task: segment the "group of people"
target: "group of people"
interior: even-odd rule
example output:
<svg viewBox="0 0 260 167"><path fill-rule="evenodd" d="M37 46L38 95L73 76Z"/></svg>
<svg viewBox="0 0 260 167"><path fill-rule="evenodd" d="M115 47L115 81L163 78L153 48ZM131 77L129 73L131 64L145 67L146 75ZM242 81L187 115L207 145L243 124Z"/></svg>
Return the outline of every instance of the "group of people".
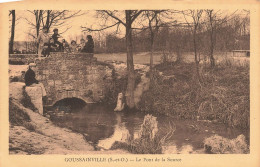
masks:
<svg viewBox="0 0 260 167"><path fill-rule="evenodd" d="M70 45L63 39L61 43L58 38L61 38L60 34L58 33L58 29L54 29L53 32L54 32L52 36L51 37L49 36L47 27L43 27L42 31L39 35L37 40L38 46L38 55L42 57L50 56L50 52L69 52L76 53L74 52L94 53L94 43L91 35L87 35L87 42L83 39L80 40L80 44L78 46L76 42L77 41L72 40ZM43 99L47 100L46 99L46 91L43 84L39 82L36 78L36 74L35 73L37 68L35 63L30 63L28 69L25 74L25 86L26 84L25 90L28 96L30 97L31 101L38 111L39 113L43 115Z"/></svg>
<svg viewBox="0 0 260 167"><path fill-rule="evenodd" d="M42 31L39 35L37 40L38 46L38 55L41 57L46 57L50 55L50 52L70 52L74 53L77 52L90 53L94 53L94 43L93 39L91 35L87 35L87 42L83 39L80 40L80 44L78 45L76 41L74 40L71 41L70 46L68 43L64 38L61 43L58 39L62 37L60 35L57 28L53 30L53 34L51 37L49 36L47 27L43 27Z"/></svg>

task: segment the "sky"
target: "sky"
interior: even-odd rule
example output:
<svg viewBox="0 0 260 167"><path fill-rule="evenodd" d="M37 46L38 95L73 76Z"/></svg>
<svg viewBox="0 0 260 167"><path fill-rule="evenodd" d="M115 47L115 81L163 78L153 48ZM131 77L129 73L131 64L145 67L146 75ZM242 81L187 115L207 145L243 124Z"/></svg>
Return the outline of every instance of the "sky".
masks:
<svg viewBox="0 0 260 167"><path fill-rule="evenodd" d="M87 11L86 14L79 16L73 18L66 21L66 25L58 28L60 33L66 30L68 26L69 27L72 27L71 28L62 34L61 34L63 38L70 41L73 37L83 35L86 37L88 35L92 35L96 37L98 33L91 33L87 32L83 33L82 30L81 26L91 26L92 24L97 25L98 25L97 21L95 18L95 11ZM16 10L16 17L18 20L16 21L15 34L15 41L25 41L32 40L32 37L29 36L28 33L31 29L30 26L26 20L27 19L31 21L34 21L35 17L34 15L27 11L21 10ZM51 34L52 36L54 27L52 27L49 32L50 36ZM10 23L9 28L11 25L11 20ZM35 32L31 32L34 33L35 35Z"/></svg>
<svg viewBox="0 0 260 167"><path fill-rule="evenodd" d="M100 39L104 38L106 33L110 33L115 32L116 28L117 27L111 28L101 33L93 32L82 32L82 30L81 26L84 26L94 28L92 29L100 28L100 25L104 23L103 22L102 20L96 18L96 11L82 11L83 15L75 17L67 21L66 24L68 26L61 27L59 28L59 32L63 32L67 27L71 27L70 29L65 32L65 33L61 34L63 38L67 40L67 41L76 40L75 37L78 36L82 36L77 38L78 43L81 37L86 38L87 35L92 35L95 39L99 38ZM23 10L16 10L16 18L19 18L16 22L15 33L15 41L29 41L33 38L29 37L28 33L30 29L30 25L28 23L25 18L26 18L31 21L34 21L34 15L27 11ZM118 36L124 37L124 27L120 25L121 34L120 32ZM111 25L115 22L111 21L107 21L105 25ZM50 35L53 34L53 28L51 28L49 32ZM233 11L227 11L224 13L231 13L235 11ZM180 20L181 18L175 17ZM11 20L10 23L11 25Z"/></svg>

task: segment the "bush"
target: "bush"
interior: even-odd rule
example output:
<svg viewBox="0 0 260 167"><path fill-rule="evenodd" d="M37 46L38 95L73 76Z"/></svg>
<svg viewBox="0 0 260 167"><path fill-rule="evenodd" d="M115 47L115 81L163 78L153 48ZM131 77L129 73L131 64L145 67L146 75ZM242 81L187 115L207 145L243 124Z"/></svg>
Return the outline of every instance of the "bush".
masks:
<svg viewBox="0 0 260 167"><path fill-rule="evenodd" d="M149 91L144 93L140 104L141 111L151 111L183 119L198 119L216 120L227 124L231 126L245 128L249 128L250 103L249 92L249 66L247 65L236 64L231 61L227 63L229 61L224 61L219 64L213 69L206 66L200 69L200 74L202 79L202 83L199 83L195 73L195 63L186 63L178 64L170 63L167 65L160 65L156 66L156 70L152 78Z"/></svg>

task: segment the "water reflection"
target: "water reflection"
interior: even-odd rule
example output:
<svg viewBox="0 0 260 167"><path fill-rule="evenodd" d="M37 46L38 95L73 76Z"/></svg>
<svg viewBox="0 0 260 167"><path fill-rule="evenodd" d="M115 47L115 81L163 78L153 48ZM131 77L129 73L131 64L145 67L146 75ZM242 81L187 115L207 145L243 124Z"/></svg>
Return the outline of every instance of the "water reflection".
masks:
<svg viewBox="0 0 260 167"><path fill-rule="evenodd" d="M110 149L113 144L115 141L124 142L128 142L130 138L130 134L128 129L126 128L125 123L126 122L122 122L122 117L123 113L115 112L116 123L114 127L114 133L110 137L100 140L99 139L98 146L105 149Z"/></svg>
<svg viewBox="0 0 260 167"><path fill-rule="evenodd" d="M145 114L140 112L131 112L127 111L121 112L113 112L114 107L102 105L93 104L91 105L87 105L81 109L68 112L57 111L50 114L50 119L59 126L69 128L84 135L86 139L91 142L96 146L105 149L109 149L115 141L125 142L129 140L137 137ZM174 123L175 130L173 135L170 136L165 144L164 152L169 153L189 153L193 150L198 150L203 148L203 139L215 134L231 139L236 137L241 134L244 134L249 141L249 133L238 129L227 128L226 126L220 123L199 122L192 120L178 120L165 116L159 115L161 116L157 116L159 130L158 134L161 139L169 132L169 123Z"/></svg>

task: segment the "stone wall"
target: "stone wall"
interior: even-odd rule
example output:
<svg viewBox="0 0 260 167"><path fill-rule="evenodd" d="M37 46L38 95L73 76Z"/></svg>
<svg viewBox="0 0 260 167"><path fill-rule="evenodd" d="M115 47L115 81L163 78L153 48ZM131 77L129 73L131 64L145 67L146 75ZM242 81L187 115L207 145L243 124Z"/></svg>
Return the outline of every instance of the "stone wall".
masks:
<svg viewBox="0 0 260 167"><path fill-rule="evenodd" d="M47 102L48 105L52 105L56 102L62 99L67 98L79 98L83 100L88 103L98 102L105 98L108 92L113 86L112 69L106 65L99 63L93 56L93 54L85 54L77 53L79 54L57 53L51 53L51 56L43 59L36 59L35 62L37 65L38 70L36 75L38 80L43 83L46 89L48 99Z"/></svg>
<svg viewBox="0 0 260 167"><path fill-rule="evenodd" d="M29 64L30 62L34 62L35 59L38 58L38 54L9 54L9 64Z"/></svg>

